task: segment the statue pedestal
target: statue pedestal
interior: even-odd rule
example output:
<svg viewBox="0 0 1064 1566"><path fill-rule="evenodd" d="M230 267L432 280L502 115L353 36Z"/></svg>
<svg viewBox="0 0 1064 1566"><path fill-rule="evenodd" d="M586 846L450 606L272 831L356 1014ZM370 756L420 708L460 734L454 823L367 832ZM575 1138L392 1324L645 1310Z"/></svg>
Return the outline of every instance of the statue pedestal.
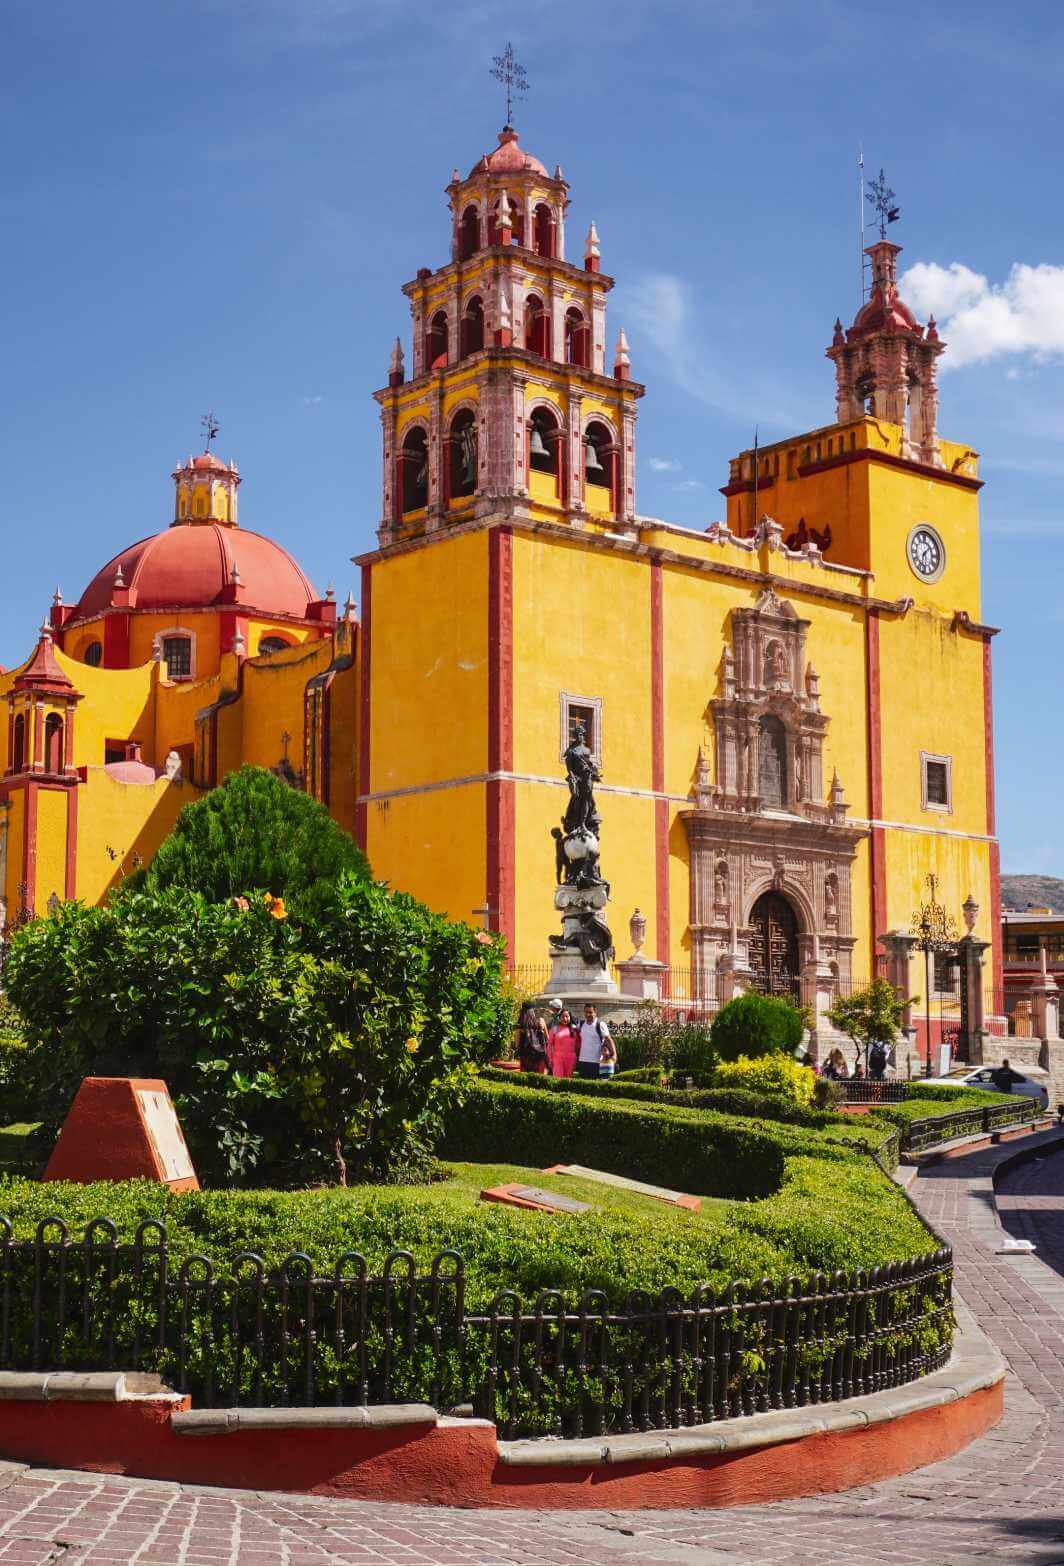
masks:
<svg viewBox="0 0 1064 1566"><path fill-rule="evenodd" d="M551 953L552 972L543 992L548 995L566 995L578 989L582 995L589 994L613 995L620 993L607 968L586 962L579 951L556 950Z"/></svg>

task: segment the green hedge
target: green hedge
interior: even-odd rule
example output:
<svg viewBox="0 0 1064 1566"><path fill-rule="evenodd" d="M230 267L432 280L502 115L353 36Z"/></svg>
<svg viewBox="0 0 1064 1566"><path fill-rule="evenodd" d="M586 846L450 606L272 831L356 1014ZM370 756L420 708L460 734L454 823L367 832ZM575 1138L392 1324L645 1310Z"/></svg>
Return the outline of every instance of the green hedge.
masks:
<svg viewBox="0 0 1064 1566"><path fill-rule="evenodd" d="M492 1162L506 1160L536 1167L572 1162L701 1195L762 1197L778 1189L785 1157L805 1154L835 1159L849 1156L844 1145L811 1128L754 1120L697 1109L554 1090L528 1091L526 1086L480 1079L448 1119L440 1151L443 1157Z"/></svg>
<svg viewBox="0 0 1064 1566"><path fill-rule="evenodd" d="M481 1073L482 1079L533 1092L590 1097L602 1101L624 1100L668 1106L684 1111L702 1111L797 1126L823 1132L835 1139L874 1151L880 1146L888 1133L876 1131L866 1117L851 1118L824 1111L802 1108L775 1095L757 1094L739 1089L666 1089L627 1076L608 1079L555 1078L543 1075L514 1073L489 1068Z"/></svg>

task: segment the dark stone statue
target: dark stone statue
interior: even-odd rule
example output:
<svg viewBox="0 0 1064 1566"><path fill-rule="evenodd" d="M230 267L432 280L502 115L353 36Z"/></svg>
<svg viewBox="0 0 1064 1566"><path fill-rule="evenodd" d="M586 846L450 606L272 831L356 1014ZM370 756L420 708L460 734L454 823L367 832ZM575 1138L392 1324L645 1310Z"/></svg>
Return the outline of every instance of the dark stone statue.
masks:
<svg viewBox="0 0 1064 1566"><path fill-rule="evenodd" d="M613 951L613 940L603 912L609 893L609 884L602 877L600 867L600 818L592 792L600 777L582 725L577 725L565 755L569 801L560 827L551 828L555 846L556 904L563 913L563 935L550 937L555 950L578 950L585 962L604 968Z"/></svg>

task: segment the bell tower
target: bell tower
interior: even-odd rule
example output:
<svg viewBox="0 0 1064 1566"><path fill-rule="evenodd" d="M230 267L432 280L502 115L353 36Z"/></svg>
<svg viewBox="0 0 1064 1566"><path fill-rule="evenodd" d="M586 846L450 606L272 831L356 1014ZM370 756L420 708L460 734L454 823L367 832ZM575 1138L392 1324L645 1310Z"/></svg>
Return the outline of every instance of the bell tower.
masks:
<svg viewBox="0 0 1064 1566"><path fill-rule="evenodd" d="M383 451L381 545L489 515L519 516L635 533L635 406L644 389L631 379L628 346L622 330L612 357L607 352L606 297L614 281L601 270L601 244L593 222L588 229L581 266L566 259L566 220L570 194L560 166L553 171L521 148L516 130L508 122L499 134L497 147L479 159L464 179L456 168L446 189L451 219L451 261L434 271L424 267L404 287L412 317L411 379L406 379L406 356L398 338L393 349L387 386L374 394L381 408Z"/></svg>
<svg viewBox="0 0 1064 1566"><path fill-rule="evenodd" d="M924 463L941 467L937 422L936 360L944 349L933 316L924 329L899 294L897 284L897 258L902 248L882 238L865 250L872 267L872 293L847 331L837 318L832 345L825 351L836 367L837 423L845 424L869 414L903 430L902 455Z"/></svg>

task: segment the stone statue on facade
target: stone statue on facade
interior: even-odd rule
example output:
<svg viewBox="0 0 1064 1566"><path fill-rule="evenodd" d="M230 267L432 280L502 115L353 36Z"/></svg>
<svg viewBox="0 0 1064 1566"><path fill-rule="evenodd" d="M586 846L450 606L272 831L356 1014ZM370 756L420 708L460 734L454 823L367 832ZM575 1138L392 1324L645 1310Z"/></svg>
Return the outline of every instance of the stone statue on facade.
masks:
<svg viewBox="0 0 1064 1566"><path fill-rule="evenodd" d="M556 882L555 905L562 914L563 933L549 938L554 952L577 954L587 963L603 969L613 953L613 939L603 912L609 899L609 883L602 878L600 868L600 842L601 820L594 798L594 784L601 779L582 724L577 724L564 755L569 801L560 826L553 828Z"/></svg>

